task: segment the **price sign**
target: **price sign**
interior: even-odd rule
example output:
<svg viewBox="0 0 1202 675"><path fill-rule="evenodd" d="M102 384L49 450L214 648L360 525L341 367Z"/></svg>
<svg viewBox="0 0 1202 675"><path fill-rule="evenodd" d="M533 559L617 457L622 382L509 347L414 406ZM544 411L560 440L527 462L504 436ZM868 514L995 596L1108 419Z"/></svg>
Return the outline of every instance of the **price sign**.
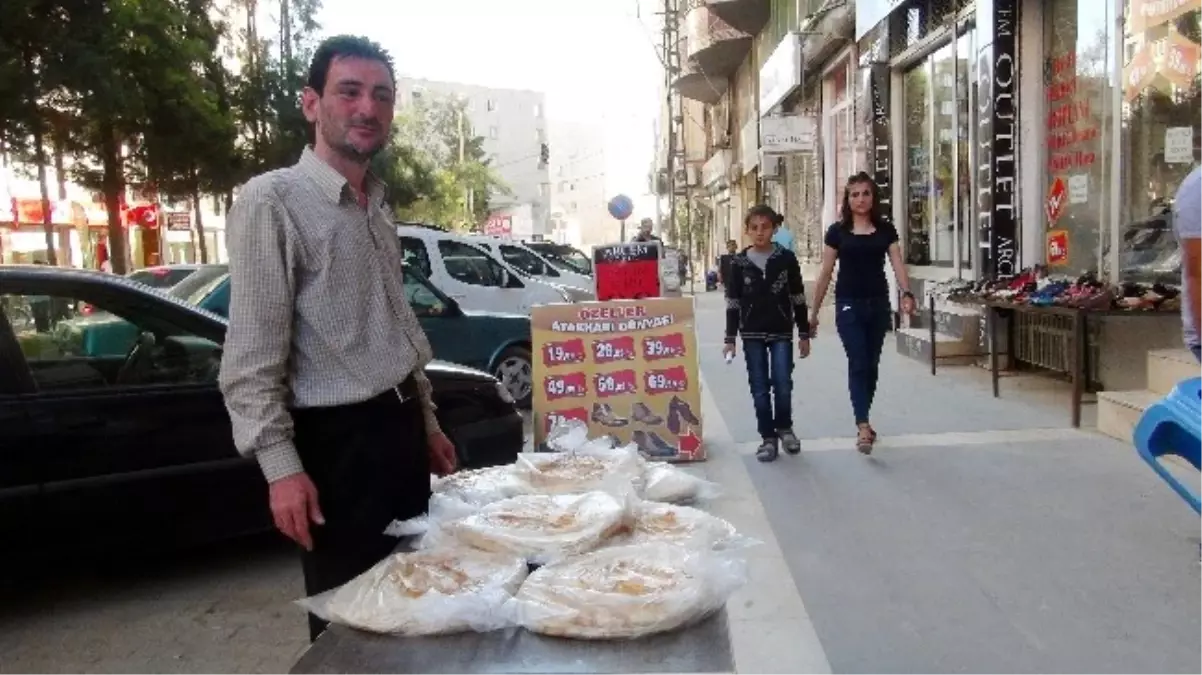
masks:
<svg viewBox="0 0 1202 675"><path fill-rule="evenodd" d="M578 398L587 396L586 375L582 372L563 374L544 377L544 389L547 399L551 401L567 398Z"/></svg>
<svg viewBox="0 0 1202 675"><path fill-rule="evenodd" d="M549 342L544 345L542 350L545 366L581 363L585 362L585 351L582 339L577 338L572 340Z"/></svg>
<svg viewBox="0 0 1202 675"><path fill-rule="evenodd" d="M588 424L589 420L588 410L582 406L573 408L549 412L544 415L544 434L549 433L552 428L559 424L565 424L571 421L578 421Z"/></svg>
<svg viewBox="0 0 1202 675"><path fill-rule="evenodd" d="M601 301L652 298L661 296L660 249L656 242L607 245L595 248L593 256L597 299Z"/></svg>
<svg viewBox="0 0 1202 675"><path fill-rule="evenodd" d="M631 360L635 358L634 340L631 335L603 340L597 340L593 342L593 351L594 361L598 364L604 364L618 361Z"/></svg>
<svg viewBox="0 0 1202 675"><path fill-rule="evenodd" d="M686 354L684 335L680 333L675 333L667 335L646 337L642 340L644 360L651 361L682 357Z"/></svg>
<svg viewBox="0 0 1202 675"><path fill-rule="evenodd" d="M1068 232L1065 230L1053 230L1048 233L1047 238L1047 261L1049 265L1063 265L1068 263L1069 259L1069 253Z"/></svg>
<svg viewBox="0 0 1202 675"><path fill-rule="evenodd" d="M637 390L636 385L637 377L635 371L630 369L606 373L599 373L594 378L594 388L598 397L603 398L633 393Z"/></svg>
<svg viewBox="0 0 1202 675"><path fill-rule="evenodd" d="M672 392L678 393L686 391L688 387L687 373L682 365L670 368L664 369L653 369L645 372L644 381L646 392L651 395Z"/></svg>

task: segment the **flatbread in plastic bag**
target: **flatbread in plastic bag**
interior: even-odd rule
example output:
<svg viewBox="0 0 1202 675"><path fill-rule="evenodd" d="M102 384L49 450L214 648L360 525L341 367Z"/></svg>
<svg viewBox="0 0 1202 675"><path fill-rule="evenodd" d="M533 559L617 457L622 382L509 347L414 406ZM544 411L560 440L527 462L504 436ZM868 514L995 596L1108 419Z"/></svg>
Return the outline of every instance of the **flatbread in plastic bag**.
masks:
<svg viewBox="0 0 1202 675"><path fill-rule="evenodd" d="M643 502L635 508L629 527L629 532L622 540L627 545L662 543L678 545L701 550L720 550L729 551L756 545L757 541L740 535L731 523L698 509L687 506L650 502Z"/></svg>
<svg viewBox="0 0 1202 675"><path fill-rule="evenodd" d="M526 561L519 557L462 548L445 548L393 554L341 587L298 602L305 608L328 621L371 632L412 636L495 630L511 624L506 605L528 575Z"/></svg>
<svg viewBox="0 0 1202 675"><path fill-rule="evenodd" d="M721 608L732 593L746 581L745 563L739 559L667 544L643 544L606 548L547 565L531 573L510 604L515 622L533 632L562 637L586 639L636 638L674 630L702 619Z"/></svg>
<svg viewBox="0 0 1202 675"><path fill-rule="evenodd" d="M433 494L446 496L470 505L481 506L523 493L524 485L517 475L513 464L457 472L444 477L432 477L431 489Z"/></svg>
<svg viewBox="0 0 1202 675"><path fill-rule="evenodd" d="M672 503L685 503L716 498L722 492L717 484L707 481L679 468L663 462L652 462L646 464L644 472L642 497L650 501Z"/></svg>
<svg viewBox="0 0 1202 675"><path fill-rule="evenodd" d="M523 557L533 564L541 564L567 556L583 553L601 546L626 526L628 518L628 504L611 494L597 491L578 495L524 495L492 503L463 518L441 520L435 523L423 541L423 547L466 545L477 549Z"/></svg>
<svg viewBox="0 0 1202 675"><path fill-rule="evenodd" d="M620 497L629 492L637 493L642 490L645 461L638 452L636 446L630 445L619 448L585 445L572 452L534 453L522 453L514 467L517 479L523 483L528 494L578 494L596 490L607 491Z"/></svg>

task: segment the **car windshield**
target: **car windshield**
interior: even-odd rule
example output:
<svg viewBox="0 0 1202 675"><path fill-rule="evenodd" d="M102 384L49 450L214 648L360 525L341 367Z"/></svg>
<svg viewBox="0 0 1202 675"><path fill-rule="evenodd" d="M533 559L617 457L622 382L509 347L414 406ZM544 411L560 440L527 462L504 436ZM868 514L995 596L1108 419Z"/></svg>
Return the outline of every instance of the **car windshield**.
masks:
<svg viewBox="0 0 1202 675"><path fill-rule="evenodd" d="M194 267L171 267L164 266L138 270L127 274L128 278L132 280L154 288L169 288L183 281L198 269Z"/></svg>
<svg viewBox="0 0 1202 675"><path fill-rule="evenodd" d="M219 285L229 271L228 265L207 265L198 269L192 274L170 288L167 292L172 296L197 306L202 300L210 294L215 286Z"/></svg>
<svg viewBox="0 0 1202 675"><path fill-rule="evenodd" d="M547 263L534 253L519 247L510 245L500 245L500 250L503 260L518 271L535 276L558 276L557 273L553 275Z"/></svg>
<svg viewBox="0 0 1202 675"><path fill-rule="evenodd" d="M579 274L592 275L592 267L591 260L582 252L570 246L547 243L533 243L528 246L544 257L554 266L563 271Z"/></svg>

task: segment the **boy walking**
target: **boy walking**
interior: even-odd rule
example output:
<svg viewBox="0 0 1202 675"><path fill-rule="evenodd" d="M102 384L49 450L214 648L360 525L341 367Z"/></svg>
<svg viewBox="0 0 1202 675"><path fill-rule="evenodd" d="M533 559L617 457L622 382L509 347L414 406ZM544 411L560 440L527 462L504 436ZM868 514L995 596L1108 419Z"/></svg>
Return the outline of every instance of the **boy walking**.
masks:
<svg viewBox="0 0 1202 675"><path fill-rule="evenodd" d="M799 263L794 253L773 243L773 235L784 219L767 205L756 205L749 210L744 221L746 232L753 244L733 257L725 289L727 304L724 354L728 360L734 356L736 337L742 334L744 353L759 432L763 440L756 453L758 461L769 462L777 459L781 444L789 455L800 453L800 443L793 430L792 411L793 329L795 324L798 332L798 357L805 359L810 353L808 311Z"/></svg>

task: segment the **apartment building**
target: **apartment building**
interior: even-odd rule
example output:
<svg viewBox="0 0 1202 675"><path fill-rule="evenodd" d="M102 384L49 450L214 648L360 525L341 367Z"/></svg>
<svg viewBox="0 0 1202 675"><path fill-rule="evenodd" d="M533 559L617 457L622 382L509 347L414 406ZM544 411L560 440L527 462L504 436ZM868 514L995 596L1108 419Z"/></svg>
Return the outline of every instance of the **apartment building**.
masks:
<svg viewBox="0 0 1202 675"><path fill-rule="evenodd" d="M551 210L550 158L557 152L548 139L545 94L529 90L501 89L462 83L443 82L399 76L397 85L398 107L410 105L414 99L426 95L459 98L466 101L469 120L474 133L484 138L484 148L492 159L492 165L512 194L490 196L490 205L499 210L515 210L529 205L531 215L530 232L513 232L514 236L548 235Z"/></svg>
<svg viewBox="0 0 1202 675"><path fill-rule="evenodd" d="M550 126L550 142L554 150L550 163L551 193L551 228L548 238L579 247L587 247L611 242L617 239L617 224L606 210L608 195L606 181L607 173L607 160L604 128L601 124L579 121L557 121Z"/></svg>

